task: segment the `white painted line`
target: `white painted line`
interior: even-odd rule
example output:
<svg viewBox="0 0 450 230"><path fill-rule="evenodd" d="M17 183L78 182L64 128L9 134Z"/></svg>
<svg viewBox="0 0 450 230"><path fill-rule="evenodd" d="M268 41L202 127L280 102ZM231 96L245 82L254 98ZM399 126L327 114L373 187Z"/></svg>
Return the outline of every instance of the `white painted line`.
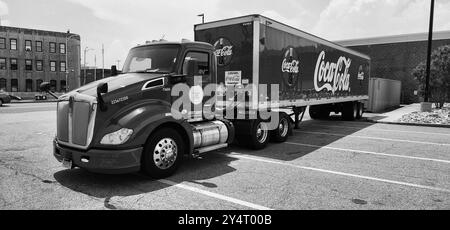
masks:
<svg viewBox="0 0 450 230"><path fill-rule="evenodd" d="M331 174L356 178L381 182L405 186L417 188L430 190L442 192L450 193L450 190L448 189L441 188L421 185L410 183L384 179L353 174L335 171L316 168L310 167L306 167L274 160L270 160L259 158L247 156L243 154L233 153L229 155L235 157L239 159L244 159L254 161L279 165L291 167L301 169L319 172Z"/></svg>
<svg viewBox="0 0 450 230"><path fill-rule="evenodd" d="M273 210L273 209L259 205L244 201L230 197L215 193L200 189L190 186L174 182L169 180L161 179L162 180L157 180L160 182L170 186L174 186L179 188L197 193L218 199L244 206L254 209L259 210Z"/></svg>
<svg viewBox="0 0 450 230"><path fill-rule="evenodd" d="M439 135L450 136L450 132L449 134L443 133L423 132L413 131L399 130L381 129L374 128L370 128L370 126L366 127L347 126L339 126L325 125L321 125L309 124L304 126L327 127L343 128L352 129L358 129L372 131L394 132L407 133L421 134L430 135Z"/></svg>
<svg viewBox="0 0 450 230"><path fill-rule="evenodd" d="M450 146L450 144L440 143L429 142L415 141L407 140L395 139L385 138L371 137L352 135L336 134L320 132L315 132L299 131L295 130L294 132L301 133L312 134L327 135L332 136L347 137L351 137L356 138L365 139L382 140L387 141L402 142L420 144L433 145L446 146Z"/></svg>
<svg viewBox="0 0 450 230"><path fill-rule="evenodd" d="M319 146L315 145L305 144L290 142L285 142L284 144L294 145L301 146L316 148L320 148L334 150L342 151L347 152L351 152L367 154L383 156L392 157L403 158L416 160L431 161L442 163L450 164L450 161L437 159L430 158L426 158L409 156L393 154L380 153L368 151L357 150L349 149L339 148L324 146Z"/></svg>

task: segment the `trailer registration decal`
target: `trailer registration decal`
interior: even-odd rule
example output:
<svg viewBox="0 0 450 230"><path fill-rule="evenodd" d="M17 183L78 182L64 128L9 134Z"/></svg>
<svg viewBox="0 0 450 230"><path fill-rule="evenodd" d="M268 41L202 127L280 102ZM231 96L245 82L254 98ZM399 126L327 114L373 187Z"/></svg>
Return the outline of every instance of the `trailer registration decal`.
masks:
<svg viewBox="0 0 450 230"><path fill-rule="evenodd" d="M316 92L320 92L325 89L332 92L334 94L338 91L346 91L350 92L350 77L349 70L352 60L343 56L340 57L336 63L330 62L325 62L325 58L326 54L325 51L322 51L319 56L317 62L315 70L314 79L314 84Z"/></svg>

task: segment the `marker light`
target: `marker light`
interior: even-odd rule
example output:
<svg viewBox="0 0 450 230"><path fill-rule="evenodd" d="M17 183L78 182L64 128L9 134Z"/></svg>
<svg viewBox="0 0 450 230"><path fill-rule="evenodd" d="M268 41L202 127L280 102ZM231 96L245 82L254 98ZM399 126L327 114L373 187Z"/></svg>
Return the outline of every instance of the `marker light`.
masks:
<svg viewBox="0 0 450 230"><path fill-rule="evenodd" d="M115 132L105 135L102 139L100 143L104 145L119 145L125 143L130 137L133 133L133 130L125 128L123 128Z"/></svg>

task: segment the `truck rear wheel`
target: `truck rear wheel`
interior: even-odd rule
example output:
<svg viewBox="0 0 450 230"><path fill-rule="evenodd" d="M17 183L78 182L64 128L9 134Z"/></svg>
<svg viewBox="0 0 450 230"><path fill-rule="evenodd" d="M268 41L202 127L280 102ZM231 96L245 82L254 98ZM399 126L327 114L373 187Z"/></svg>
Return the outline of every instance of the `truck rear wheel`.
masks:
<svg viewBox="0 0 450 230"><path fill-rule="evenodd" d="M3 104L3 102L0 98L0 108Z"/></svg>
<svg viewBox="0 0 450 230"><path fill-rule="evenodd" d="M349 121L353 121L356 119L357 119L359 112L358 103L356 102L347 102L343 104L342 118L345 120Z"/></svg>
<svg viewBox="0 0 450 230"><path fill-rule="evenodd" d="M144 172L151 177L157 179L168 177L175 173L179 166L181 161L184 154L185 147L181 136L175 130L168 128L164 128L159 130L150 137L144 149L142 160L142 168Z"/></svg>
<svg viewBox="0 0 450 230"><path fill-rule="evenodd" d="M282 143L287 141L290 131L292 128L291 121L290 123L290 119L285 113L281 113L279 114L280 118L278 126L279 127L275 130L271 131L272 140L278 143Z"/></svg>
<svg viewBox="0 0 450 230"><path fill-rule="evenodd" d="M263 121L259 119L254 121L251 127L251 133L247 140L250 145L252 149L258 150L262 149L266 147L269 141L269 132L267 124Z"/></svg>
<svg viewBox="0 0 450 230"><path fill-rule="evenodd" d="M358 105L358 114L357 119L362 119L364 112L364 103L359 102L357 103Z"/></svg>

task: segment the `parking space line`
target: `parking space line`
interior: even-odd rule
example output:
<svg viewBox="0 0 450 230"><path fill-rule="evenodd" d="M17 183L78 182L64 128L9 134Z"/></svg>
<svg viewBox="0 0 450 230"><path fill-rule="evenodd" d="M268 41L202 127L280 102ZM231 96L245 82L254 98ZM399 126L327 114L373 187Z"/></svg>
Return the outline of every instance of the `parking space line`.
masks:
<svg viewBox="0 0 450 230"><path fill-rule="evenodd" d="M450 161L437 159L430 158L426 158L409 156L393 154L380 153L368 151L358 150L339 148L332 147L326 146L322 146L306 144L290 142L285 142L284 144L294 145L301 146L316 148L320 148L334 150L342 151L347 152L351 152L367 154L383 156L392 157L403 158L416 160L431 161L442 163L450 164Z"/></svg>
<svg viewBox="0 0 450 230"><path fill-rule="evenodd" d="M300 133L312 134L327 135L332 136L347 137L351 137L356 138L365 139L382 140L387 141L402 142L420 144L432 145L445 146L450 146L450 144L441 143L429 142L416 141L408 140L395 139L385 138L371 137L352 135L338 134L319 132L314 132L300 131L296 130L293 132Z"/></svg>
<svg viewBox="0 0 450 230"><path fill-rule="evenodd" d="M234 198L215 193L204 190L190 186L174 182L169 180L161 179L157 181L167 185L176 187L193 192L202 194L203 195L222 200L244 206L254 209L259 210L273 210L273 209L259 205L248 202Z"/></svg>
<svg viewBox="0 0 450 230"><path fill-rule="evenodd" d="M406 133L422 134L429 135L439 135L450 136L450 134L442 133L423 132L413 131L399 130L381 129L375 128L365 127L347 126L341 126L325 125L321 125L309 124L305 126L326 127L344 128L351 129L357 129L373 131L395 132Z"/></svg>
<svg viewBox="0 0 450 230"><path fill-rule="evenodd" d="M355 178L368 180L392 184L405 186L417 188L430 190L442 192L450 193L449 189L427 186L416 184L410 183L391 180L373 177L359 175L335 171L316 168L296 165L274 160L270 160L266 159L247 156L243 154L233 152L229 156L235 157L239 159L243 159L247 160L279 165L306 170L337 175L351 177Z"/></svg>

